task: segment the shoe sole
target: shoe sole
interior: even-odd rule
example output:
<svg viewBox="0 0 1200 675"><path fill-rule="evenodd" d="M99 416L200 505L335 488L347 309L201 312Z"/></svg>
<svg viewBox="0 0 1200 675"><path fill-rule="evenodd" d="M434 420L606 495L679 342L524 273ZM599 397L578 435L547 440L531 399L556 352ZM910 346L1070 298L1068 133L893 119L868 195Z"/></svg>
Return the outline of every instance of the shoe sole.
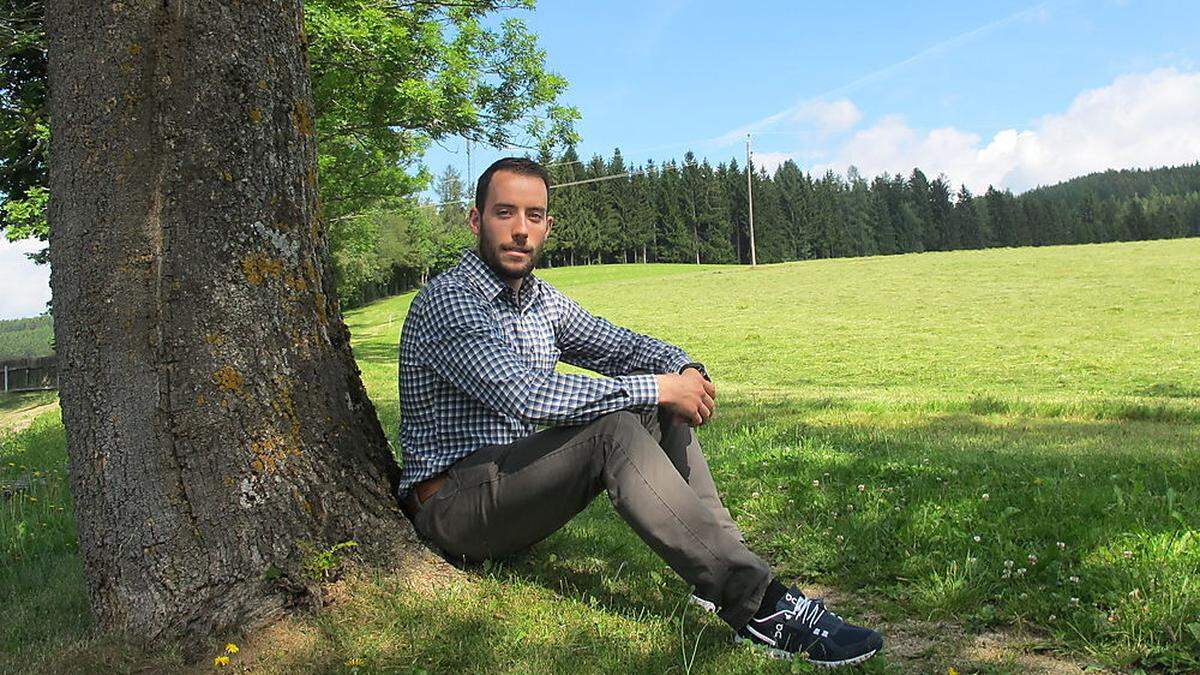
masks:
<svg viewBox="0 0 1200 675"><path fill-rule="evenodd" d="M794 659L795 654L753 641L736 634L734 640L734 644L746 644L755 651L774 659L790 661ZM875 649L861 655L848 659L837 661L819 661L806 658L806 662L817 667L832 669L859 664L874 656L879 650Z"/></svg>
<svg viewBox="0 0 1200 675"><path fill-rule="evenodd" d="M718 612L719 608L712 602L704 599L693 594L688 597L688 603L697 606L706 611L714 614Z"/></svg>

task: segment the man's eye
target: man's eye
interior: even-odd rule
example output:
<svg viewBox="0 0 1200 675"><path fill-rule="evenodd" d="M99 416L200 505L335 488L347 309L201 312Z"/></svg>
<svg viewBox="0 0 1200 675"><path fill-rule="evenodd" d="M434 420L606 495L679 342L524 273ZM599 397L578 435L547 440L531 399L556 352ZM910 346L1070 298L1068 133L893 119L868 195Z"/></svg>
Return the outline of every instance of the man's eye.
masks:
<svg viewBox="0 0 1200 675"><path fill-rule="evenodd" d="M534 221L539 221L543 218L542 214L537 212L529 213L529 218Z"/></svg>
<svg viewBox="0 0 1200 675"><path fill-rule="evenodd" d="M508 217L512 212L508 209L497 209L497 215L501 217Z"/></svg>

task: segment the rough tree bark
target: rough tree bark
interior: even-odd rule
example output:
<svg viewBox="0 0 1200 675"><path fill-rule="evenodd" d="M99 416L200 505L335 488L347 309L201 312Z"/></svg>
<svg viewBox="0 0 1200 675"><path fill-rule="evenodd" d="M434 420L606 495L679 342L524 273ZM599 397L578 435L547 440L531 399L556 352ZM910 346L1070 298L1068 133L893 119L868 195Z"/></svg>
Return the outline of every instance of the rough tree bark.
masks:
<svg viewBox="0 0 1200 675"><path fill-rule="evenodd" d="M300 0L48 0L52 145L50 222L55 329L62 379L61 395L80 548L98 625L187 644L231 628L267 621L296 599L306 547L324 548L352 539L368 557L421 565L434 557L417 543L391 492L398 470L360 378L336 300L324 231L317 216L315 139Z"/></svg>

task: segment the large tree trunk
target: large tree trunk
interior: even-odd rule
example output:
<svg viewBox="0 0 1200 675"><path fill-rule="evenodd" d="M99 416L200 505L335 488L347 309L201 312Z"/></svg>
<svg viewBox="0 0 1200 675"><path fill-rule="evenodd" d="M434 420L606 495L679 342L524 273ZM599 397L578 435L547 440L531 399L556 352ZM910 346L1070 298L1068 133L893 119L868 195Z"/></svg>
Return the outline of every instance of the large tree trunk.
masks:
<svg viewBox="0 0 1200 675"><path fill-rule="evenodd" d="M290 604L305 587L300 567L306 551L354 540L364 554L415 564L433 557L416 543L391 491L398 471L352 356L333 287L325 233L317 216L314 124L299 0L50 0L47 4L53 132L50 211L55 330L62 380L61 394L80 547L97 623L152 639L182 639L186 644L236 626L262 622Z"/></svg>

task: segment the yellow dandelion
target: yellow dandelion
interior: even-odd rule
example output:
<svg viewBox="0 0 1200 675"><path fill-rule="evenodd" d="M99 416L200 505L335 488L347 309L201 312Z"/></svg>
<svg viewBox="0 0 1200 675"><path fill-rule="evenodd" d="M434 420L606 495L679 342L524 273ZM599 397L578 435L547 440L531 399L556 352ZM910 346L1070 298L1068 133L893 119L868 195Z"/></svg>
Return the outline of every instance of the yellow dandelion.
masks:
<svg viewBox="0 0 1200 675"><path fill-rule="evenodd" d="M365 660L359 657L355 657L347 660L344 664L348 667L359 667L365 665Z"/></svg>
<svg viewBox="0 0 1200 675"><path fill-rule="evenodd" d="M214 658L214 667L222 667L227 666L230 662L229 656L219 656Z"/></svg>
<svg viewBox="0 0 1200 675"><path fill-rule="evenodd" d="M949 667L947 670L947 675L958 675L958 671L953 667Z"/></svg>
<svg viewBox="0 0 1200 675"><path fill-rule="evenodd" d="M228 643L225 647L225 652L229 654L235 654L239 652L239 649L237 645L232 643Z"/></svg>

